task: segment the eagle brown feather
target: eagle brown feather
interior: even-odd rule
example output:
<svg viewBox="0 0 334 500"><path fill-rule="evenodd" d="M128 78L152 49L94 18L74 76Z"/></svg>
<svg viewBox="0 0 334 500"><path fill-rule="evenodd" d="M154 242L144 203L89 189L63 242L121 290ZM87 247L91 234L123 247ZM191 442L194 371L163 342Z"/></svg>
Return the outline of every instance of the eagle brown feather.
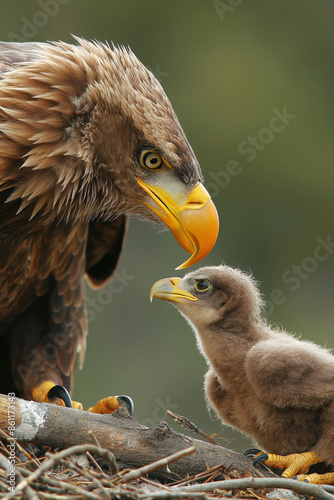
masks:
<svg viewBox="0 0 334 500"><path fill-rule="evenodd" d="M130 50L77 39L78 46L60 42L51 44L35 43L0 43L0 331L1 341L0 392L14 391L20 396L31 398L31 390L46 379L70 389L78 351L83 361L87 329L84 305L84 273L93 286L101 286L113 275L123 243L128 215L133 214L158 223L158 217L142 203L143 192L136 182L136 175L149 178L153 174L138 169L138 152L145 147L153 147L164 154L173 165L173 175L189 190L202 179L200 168L161 85Z"/></svg>

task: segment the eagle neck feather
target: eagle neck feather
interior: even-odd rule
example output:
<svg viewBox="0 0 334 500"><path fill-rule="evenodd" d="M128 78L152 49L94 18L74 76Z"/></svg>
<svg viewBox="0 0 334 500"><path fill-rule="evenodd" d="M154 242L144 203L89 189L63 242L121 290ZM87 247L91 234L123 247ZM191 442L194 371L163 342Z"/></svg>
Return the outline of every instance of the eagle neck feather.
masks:
<svg viewBox="0 0 334 500"><path fill-rule="evenodd" d="M53 45L45 45L43 53L39 59L19 66L7 72L0 86L0 190L12 190L7 202L22 200L18 212L25 212L30 220L38 214L47 219L59 218L68 221L74 219L104 218L112 206L117 207L118 197L117 190L110 179L102 172L95 159L94 149L83 133L96 104L92 98L93 93L88 90L91 83L100 79L101 68L96 54L82 51L82 47L61 43Z"/></svg>

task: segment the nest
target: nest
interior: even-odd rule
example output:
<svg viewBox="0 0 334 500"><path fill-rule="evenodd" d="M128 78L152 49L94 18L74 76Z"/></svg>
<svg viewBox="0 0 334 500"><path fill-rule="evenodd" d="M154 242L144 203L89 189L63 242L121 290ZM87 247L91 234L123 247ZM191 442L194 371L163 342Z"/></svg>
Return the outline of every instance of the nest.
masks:
<svg viewBox="0 0 334 500"><path fill-rule="evenodd" d="M172 500L193 499L206 500L224 497L274 500L301 500L300 494L323 500L334 500L334 487L304 483L296 480L273 477L253 477L250 472L242 475L240 471L221 465L206 468L203 472L193 475L189 475L175 480L175 472L171 473L169 465L200 450L195 446L191 446L166 457L135 469L129 469L117 462L113 453L108 449L101 447L95 436L91 433L92 443L74 445L60 451L49 447L19 442L0 428L0 497L5 499L54 500L75 500L79 499L100 500L104 499L135 500ZM195 426L186 419L173 414L184 427ZM164 471L159 477L167 478L164 483L157 480L157 471ZM212 442L212 438L196 428L201 435Z"/></svg>
<svg viewBox="0 0 334 500"><path fill-rule="evenodd" d="M167 467L176 458L172 456L136 470L125 469L119 470L114 456L110 451L91 444L73 446L61 451L52 450L28 444L21 445L15 440L17 450L15 454L14 478L10 471L11 454L5 441L0 441L0 496L6 498L37 500L42 499L68 500L87 499L93 500L116 499L143 500L153 498L160 499L169 499L196 498L205 500L206 498L222 496L222 492L214 492L210 494L175 491L182 486L197 483L201 484L219 479L228 479L223 466L212 467L200 474L166 484L148 478L158 467ZM259 498L253 493L240 492L242 498ZM178 453L180 459L190 452L190 448ZM228 496L232 496L228 491L224 493Z"/></svg>

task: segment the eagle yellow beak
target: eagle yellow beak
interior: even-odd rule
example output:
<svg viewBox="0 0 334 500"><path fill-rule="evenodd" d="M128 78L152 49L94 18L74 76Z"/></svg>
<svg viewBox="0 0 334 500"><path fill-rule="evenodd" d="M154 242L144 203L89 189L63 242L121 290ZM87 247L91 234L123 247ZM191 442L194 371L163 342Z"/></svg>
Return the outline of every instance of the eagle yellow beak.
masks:
<svg viewBox="0 0 334 500"><path fill-rule="evenodd" d="M196 263L206 256L212 249L217 239L219 227L219 220L217 210L211 199L209 194L202 184L198 183L191 191L184 202L178 203L177 196L173 197L164 189L159 186L147 184L142 179L137 178L138 183L150 196L154 201L155 205L144 202L167 226L171 231L178 242L191 256L188 260L176 268L182 269Z"/></svg>
<svg viewBox="0 0 334 500"><path fill-rule="evenodd" d="M178 285L182 279L177 277L175 278L168 278L162 279L156 282L152 287L150 291L150 300L152 303L153 297L163 300L168 301L178 302L197 301L198 299L193 295L185 290L178 288Z"/></svg>

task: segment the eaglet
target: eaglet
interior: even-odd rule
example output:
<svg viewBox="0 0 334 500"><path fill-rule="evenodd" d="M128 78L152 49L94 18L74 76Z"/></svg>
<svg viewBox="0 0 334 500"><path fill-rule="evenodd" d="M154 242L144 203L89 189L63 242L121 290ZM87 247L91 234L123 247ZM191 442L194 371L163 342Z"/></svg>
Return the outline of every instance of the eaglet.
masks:
<svg viewBox="0 0 334 500"><path fill-rule="evenodd" d="M181 278L169 278L158 281L151 289L151 296L170 302L178 308L194 330L199 349L205 358L209 368L205 378L205 392L207 400L224 422L254 439L265 451L277 454L262 454L254 461L265 460L265 463L285 470L282 475L288 477L296 476L301 480L306 479L310 482L334 483L334 473L304 475L312 464L323 462L334 467L334 358L329 351L311 342L298 340L288 333L271 328L261 316L262 300L254 280L245 273L227 266L215 267L204 267Z"/></svg>
<svg viewBox="0 0 334 500"><path fill-rule="evenodd" d="M128 217L133 215L169 228L182 247L192 255L182 268L201 260L214 245L218 231L217 212L203 184L201 169L172 108L160 84L130 50L76 38L78 45L63 43L0 43L0 362L0 393L15 392L17 396L40 401L50 401L60 397L68 405L72 404L66 390L71 391L77 355L84 361L87 328L84 301L84 274L92 287L101 287L112 277L122 248ZM109 397L104 402L105 407L94 407L94 411L113 411L119 404L119 400Z"/></svg>

